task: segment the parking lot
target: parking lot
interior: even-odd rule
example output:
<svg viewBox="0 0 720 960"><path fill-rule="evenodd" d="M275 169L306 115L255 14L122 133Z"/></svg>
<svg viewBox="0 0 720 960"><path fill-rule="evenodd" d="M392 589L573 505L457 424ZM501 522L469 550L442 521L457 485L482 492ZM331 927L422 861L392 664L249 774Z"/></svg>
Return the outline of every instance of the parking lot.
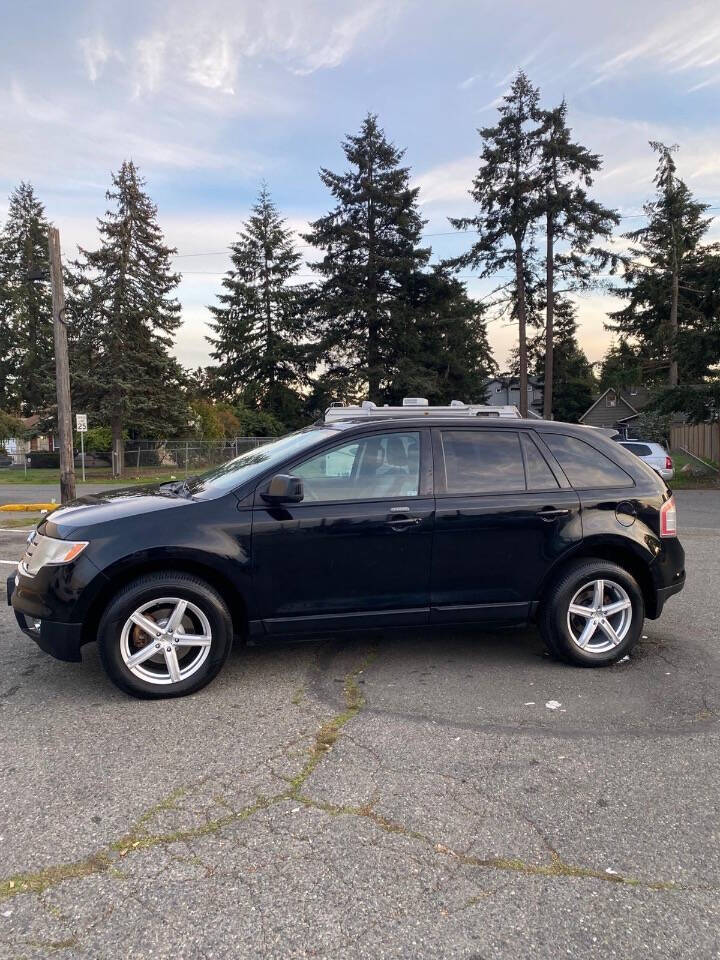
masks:
<svg viewBox="0 0 720 960"><path fill-rule="evenodd" d="M719 958L720 954L720 491L682 491L677 495L680 535L687 553L688 586L647 629L632 658L605 670L574 669L547 658L534 629L483 635L471 630L444 633L400 632L235 651L217 681L194 697L145 703L125 697L104 677L93 645L86 647L83 664L63 664L46 656L18 631L9 608L0 609L0 957L413 958ZM0 532L0 558L10 562L22 552L24 533Z"/></svg>

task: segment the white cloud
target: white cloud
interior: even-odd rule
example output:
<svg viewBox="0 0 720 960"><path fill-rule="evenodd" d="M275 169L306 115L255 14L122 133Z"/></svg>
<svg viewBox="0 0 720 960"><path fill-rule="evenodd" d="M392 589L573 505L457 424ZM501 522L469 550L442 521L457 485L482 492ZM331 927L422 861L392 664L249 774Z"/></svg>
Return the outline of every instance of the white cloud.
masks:
<svg viewBox="0 0 720 960"><path fill-rule="evenodd" d="M624 46L607 56L595 65L597 76L593 83L598 84L628 72L631 68L660 69L672 73L692 73L696 75L716 66L720 60L720 7L713 1L682 5L682 10L673 4L668 13L655 28L648 29L648 21L639 8L623 33ZM704 76L688 89L694 91L720 81L720 75ZM656 20L660 11L647 9L647 15Z"/></svg>
<svg viewBox="0 0 720 960"><path fill-rule="evenodd" d="M112 58L122 59L117 51L111 49L102 33L97 33L93 35L82 37L78 42L83 56L89 81L94 84L100 75L106 63Z"/></svg>

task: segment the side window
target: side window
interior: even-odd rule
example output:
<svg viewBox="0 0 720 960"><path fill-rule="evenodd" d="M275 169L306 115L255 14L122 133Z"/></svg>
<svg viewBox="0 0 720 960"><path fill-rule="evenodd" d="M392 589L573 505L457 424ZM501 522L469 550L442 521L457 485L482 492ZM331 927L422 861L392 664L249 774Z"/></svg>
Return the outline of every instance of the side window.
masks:
<svg viewBox="0 0 720 960"><path fill-rule="evenodd" d="M523 461L518 434L508 431L470 429L472 430L443 430L441 435L447 494L473 493L496 493L526 489Z"/></svg>
<svg viewBox="0 0 720 960"><path fill-rule="evenodd" d="M522 433L521 439L524 455L528 489L540 491L557 489L559 485L552 471L536 445L530 436Z"/></svg>
<svg viewBox="0 0 720 960"><path fill-rule="evenodd" d="M292 473L304 480L304 502L416 497L419 492L419 466L420 434L416 432L373 435L342 445L316 456L293 468Z"/></svg>
<svg viewBox="0 0 720 960"><path fill-rule="evenodd" d="M652 451L650 447L644 444L632 443L621 443L622 446L639 457L650 456L652 455Z"/></svg>
<svg viewBox="0 0 720 960"><path fill-rule="evenodd" d="M565 435L550 433L543 433L543 439L555 456L573 487L582 488L624 486L633 486L633 480L628 474L608 458L585 441Z"/></svg>

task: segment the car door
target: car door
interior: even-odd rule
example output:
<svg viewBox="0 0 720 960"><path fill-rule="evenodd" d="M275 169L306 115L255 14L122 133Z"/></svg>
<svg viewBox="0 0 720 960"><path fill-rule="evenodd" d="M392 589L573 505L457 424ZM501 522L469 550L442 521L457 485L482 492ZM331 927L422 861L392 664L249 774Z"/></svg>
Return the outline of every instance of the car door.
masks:
<svg viewBox="0 0 720 960"><path fill-rule="evenodd" d="M431 622L524 620L528 617L541 580L551 565L583 537L579 499L555 464L551 464L529 431L475 427L446 427L433 428L436 504L435 532L431 580Z"/></svg>
<svg viewBox="0 0 720 960"><path fill-rule="evenodd" d="M279 507L263 503L261 486L256 495L253 520L254 578L266 631L273 633L292 633L344 628L427 623L429 618L429 585L434 509L431 474L433 464L428 429L386 429L339 442L283 470L304 480L304 501Z"/></svg>

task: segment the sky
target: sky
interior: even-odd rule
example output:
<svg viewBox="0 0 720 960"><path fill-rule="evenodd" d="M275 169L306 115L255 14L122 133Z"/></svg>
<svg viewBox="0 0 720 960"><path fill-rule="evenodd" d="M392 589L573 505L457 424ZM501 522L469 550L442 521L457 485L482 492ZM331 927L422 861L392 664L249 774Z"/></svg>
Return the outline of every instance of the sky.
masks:
<svg viewBox="0 0 720 960"><path fill-rule="evenodd" d="M482 145L477 128L494 123L497 105L517 69L523 67L549 107L565 97L574 135L605 159L592 194L622 214L621 231L642 225L642 204L651 194L655 161L648 140L679 144L678 170L698 198L720 209L720 2L649 0L502 0L385 0L166 0L0 1L0 222L5 216L9 191L21 180L32 181L50 219L60 228L64 257L97 244L96 218L104 213L110 176L127 157L135 160L146 180L168 243L176 248L184 322L175 347L180 361L191 368L209 362L206 320L228 262L227 252L264 180L291 227L298 231L332 207L318 168L345 169L342 138L357 131L368 110L377 113L388 137L405 150L435 260L467 250L469 237L452 233L447 217L473 214L468 191ZM580 341L592 361L599 360L611 342L602 320L618 301L601 289L578 297ZM503 365L516 337L515 328L496 320L489 331L497 360ZM478 298L491 291L493 284L468 277L468 290ZM711 228L711 238L720 240L720 215Z"/></svg>

